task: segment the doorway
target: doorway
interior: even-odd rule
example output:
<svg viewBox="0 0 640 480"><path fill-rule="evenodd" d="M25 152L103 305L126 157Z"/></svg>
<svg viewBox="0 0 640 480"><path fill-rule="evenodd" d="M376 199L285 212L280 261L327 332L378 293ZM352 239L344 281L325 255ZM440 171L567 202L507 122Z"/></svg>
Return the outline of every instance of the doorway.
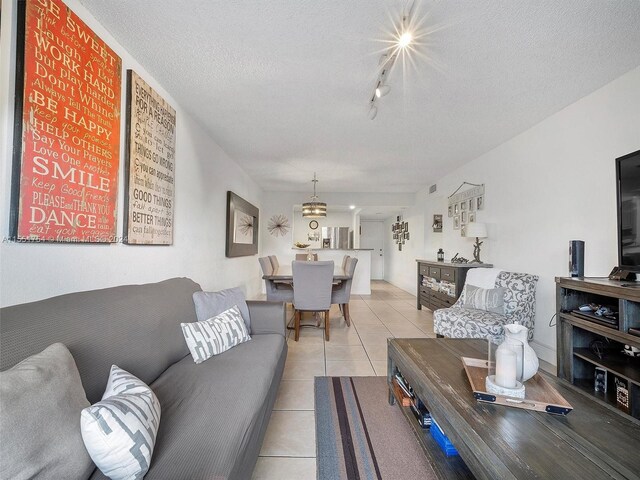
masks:
<svg viewBox="0 0 640 480"><path fill-rule="evenodd" d="M360 248L367 249L372 249L371 256L371 280L384 280L384 222L380 221L375 221L361 220L361 225Z"/></svg>

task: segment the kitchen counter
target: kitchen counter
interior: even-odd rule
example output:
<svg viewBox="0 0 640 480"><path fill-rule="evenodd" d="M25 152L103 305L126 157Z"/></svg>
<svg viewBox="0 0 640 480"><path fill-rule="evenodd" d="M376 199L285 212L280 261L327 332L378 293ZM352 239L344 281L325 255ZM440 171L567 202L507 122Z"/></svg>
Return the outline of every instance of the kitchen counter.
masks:
<svg viewBox="0 0 640 480"><path fill-rule="evenodd" d="M342 249L320 248L304 248L292 247L293 250L300 250L304 251L309 250L316 252L323 251L347 251L345 252L354 251L373 251L373 249L367 248L360 248Z"/></svg>

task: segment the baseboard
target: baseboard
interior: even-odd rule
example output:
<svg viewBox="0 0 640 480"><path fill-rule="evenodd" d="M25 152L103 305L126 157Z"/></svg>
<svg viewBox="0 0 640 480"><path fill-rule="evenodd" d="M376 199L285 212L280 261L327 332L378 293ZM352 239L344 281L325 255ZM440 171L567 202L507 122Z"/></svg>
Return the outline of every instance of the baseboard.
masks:
<svg viewBox="0 0 640 480"><path fill-rule="evenodd" d="M556 354L556 350L550 346L540 343L534 339L530 343L530 345L534 350L540 359L544 360L552 365L556 365L557 361Z"/></svg>

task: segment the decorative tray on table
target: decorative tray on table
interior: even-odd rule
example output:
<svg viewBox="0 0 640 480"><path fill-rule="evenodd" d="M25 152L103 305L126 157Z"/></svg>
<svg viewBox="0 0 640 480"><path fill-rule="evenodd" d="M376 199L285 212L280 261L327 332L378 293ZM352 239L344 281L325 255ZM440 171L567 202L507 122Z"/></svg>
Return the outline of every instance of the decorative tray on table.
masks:
<svg viewBox="0 0 640 480"><path fill-rule="evenodd" d="M559 415L567 415L573 408L551 384L549 384L538 372L524 384L526 389L524 399L495 394L486 392L485 381L488 374L488 361L481 359L462 357L462 361L475 398L479 401L544 412Z"/></svg>

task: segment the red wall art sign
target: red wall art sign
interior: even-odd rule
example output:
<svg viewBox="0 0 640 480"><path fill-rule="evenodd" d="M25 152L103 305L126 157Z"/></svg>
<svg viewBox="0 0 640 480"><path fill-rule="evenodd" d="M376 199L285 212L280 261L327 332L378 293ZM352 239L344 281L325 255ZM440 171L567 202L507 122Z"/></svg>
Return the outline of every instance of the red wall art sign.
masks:
<svg viewBox="0 0 640 480"><path fill-rule="evenodd" d="M12 235L19 240L55 242L114 242L116 238L116 224L120 137L121 59L60 0L21 0L19 4L19 29L24 24L24 35L18 34L18 58L14 168L12 191Z"/></svg>

